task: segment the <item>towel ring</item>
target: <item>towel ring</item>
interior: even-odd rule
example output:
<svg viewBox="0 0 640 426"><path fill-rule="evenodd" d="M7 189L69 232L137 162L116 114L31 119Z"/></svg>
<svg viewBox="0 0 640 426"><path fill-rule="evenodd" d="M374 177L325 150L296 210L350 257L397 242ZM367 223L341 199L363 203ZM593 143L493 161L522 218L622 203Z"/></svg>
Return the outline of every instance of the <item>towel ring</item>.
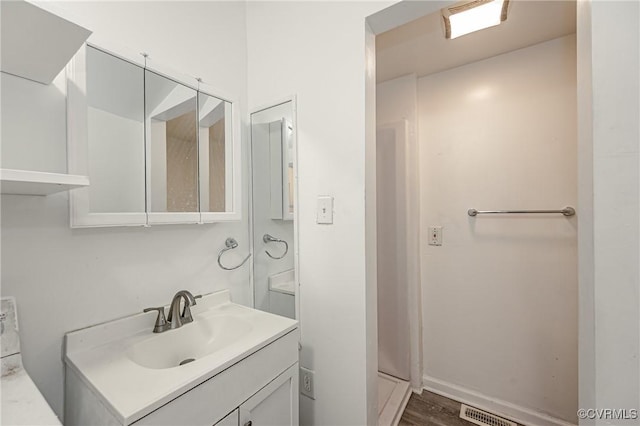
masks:
<svg viewBox="0 0 640 426"><path fill-rule="evenodd" d="M287 255L288 251L288 243L284 240L276 238L266 233L263 237L263 241L264 243L268 243L272 242L283 243L285 246L285 250L284 252L280 257L274 256L267 250L265 250L266 254L273 259L278 260L283 258Z"/></svg>
<svg viewBox="0 0 640 426"><path fill-rule="evenodd" d="M230 237L225 240L225 247L219 252L217 260L218 264L222 269L227 270L233 270L237 269L246 263L251 256L250 252L241 263L236 266L232 267L228 267L224 266L221 262L221 257L226 251L234 249L238 247L237 241L234 238Z"/></svg>

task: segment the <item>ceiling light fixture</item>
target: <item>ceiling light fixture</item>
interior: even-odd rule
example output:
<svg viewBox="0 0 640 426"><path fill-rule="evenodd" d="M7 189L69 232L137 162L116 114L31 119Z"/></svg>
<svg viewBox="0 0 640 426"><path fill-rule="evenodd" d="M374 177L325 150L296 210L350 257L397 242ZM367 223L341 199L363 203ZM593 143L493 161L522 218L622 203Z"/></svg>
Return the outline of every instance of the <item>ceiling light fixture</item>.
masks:
<svg viewBox="0 0 640 426"><path fill-rule="evenodd" d="M467 1L442 9L442 15L444 20L445 32L446 39L452 39L483 29L498 25L507 19L507 12L509 0L475 0L471 1Z"/></svg>

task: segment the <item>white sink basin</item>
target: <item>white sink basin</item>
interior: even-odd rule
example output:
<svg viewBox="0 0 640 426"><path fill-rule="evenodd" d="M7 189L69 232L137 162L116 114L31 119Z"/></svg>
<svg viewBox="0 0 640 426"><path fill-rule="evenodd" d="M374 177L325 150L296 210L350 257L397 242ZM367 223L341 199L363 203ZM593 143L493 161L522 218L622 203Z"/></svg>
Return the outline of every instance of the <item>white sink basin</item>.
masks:
<svg viewBox="0 0 640 426"><path fill-rule="evenodd" d="M143 367L155 369L177 368L198 360L243 339L252 329L252 325L244 319L234 316L209 315L200 317L195 321L174 330L169 330L155 335L133 345L126 353L130 360Z"/></svg>
<svg viewBox="0 0 640 426"><path fill-rule="evenodd" d="M203 296L191 310L194 321L176 329L153 334L156 313L143 313L69 333L65 337L65 365L103 400L109 402L107 409L124 424L131 424L184 393L223 371L288 333L297 329L297 321L242 306L231 302L228 290Z"/></svg>

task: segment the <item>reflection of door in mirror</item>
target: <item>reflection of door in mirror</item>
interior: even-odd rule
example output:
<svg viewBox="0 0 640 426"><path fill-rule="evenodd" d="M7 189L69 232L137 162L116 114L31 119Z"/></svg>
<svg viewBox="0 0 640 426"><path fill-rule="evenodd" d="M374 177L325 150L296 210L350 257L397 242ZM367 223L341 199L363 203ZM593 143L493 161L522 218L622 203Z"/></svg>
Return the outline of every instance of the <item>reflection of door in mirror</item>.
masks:
<svg viewBox="0 0 640 426"><path fill-rule="evenodd" d="M270 147L270 172L271 186L270 190L271 196L271 219L293 220L293 147L292 143L293 127L291 121L283 117L279 120L270 123L256 124L258 126L263 126L268 135Z"/></svg>
<svg viewBox="0 0 640 426"><path fill-rule="evenodd" d="M87 147L91 184L89 188L89 213L145 213L144 136L144 100L143 96L144 74L143 68L92 47L88 46L86 51L87 83Z"/></svg>
<svg viewBox="0 0 640 426"><path fill-rule="evenodd" d="M294 203L294 136L293 105L291 101L251 114L252 176L252 201L254 254L253 258L254 304L256 308L295 319L295 300L297 289L295 284L293 207Z"/></svg>
<svg viewBox="0 0 640 426"><path fill-rule="evenodd" d="M294 157L293 150L293 125L291 122L283 121L284 127L283 151L284 155L285 184L284 189L286 193L286 197L283 204L284 208L283 213L288 220L293 220L294 206L294 166L293 162Z"/></svg>
<svg viewBox="0 0 640 426"><path fill-rule="evenodd" d="M150 71L145 71L145 104L148 132L147 136L149 155L147 164L150 179L149 212L199 212L198 199L197 107L196 90L190 88Z"/></svg>

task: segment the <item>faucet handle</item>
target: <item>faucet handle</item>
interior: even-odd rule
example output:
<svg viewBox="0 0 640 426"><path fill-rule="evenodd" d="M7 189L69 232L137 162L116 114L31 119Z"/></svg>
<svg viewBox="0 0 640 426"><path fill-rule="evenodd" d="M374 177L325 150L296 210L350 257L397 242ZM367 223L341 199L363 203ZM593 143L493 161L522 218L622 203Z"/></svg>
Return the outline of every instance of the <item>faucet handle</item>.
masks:
<svg viewBox="0 0 640 426"><path fill-rule="evenodd" d="M183 324L189 323L193 321L193 318L190 309L191 304L189 304L185 299L185 302L183 310L181 316L181 320ZM195 300L196 299L202 298L202 295L195 295L197 296L193 296L193 305L197 304Z"/></svg>
<svg viewBox="0 0 640 426"><path fill-rule="evenodd" d="M160 333L167 330L170 327L166 320L165 316L164 307L149 307L151 308L146 308L142 311L145 313L152 311L158 311L158 313L154 327L153 332L156 333Z"/></svg>

